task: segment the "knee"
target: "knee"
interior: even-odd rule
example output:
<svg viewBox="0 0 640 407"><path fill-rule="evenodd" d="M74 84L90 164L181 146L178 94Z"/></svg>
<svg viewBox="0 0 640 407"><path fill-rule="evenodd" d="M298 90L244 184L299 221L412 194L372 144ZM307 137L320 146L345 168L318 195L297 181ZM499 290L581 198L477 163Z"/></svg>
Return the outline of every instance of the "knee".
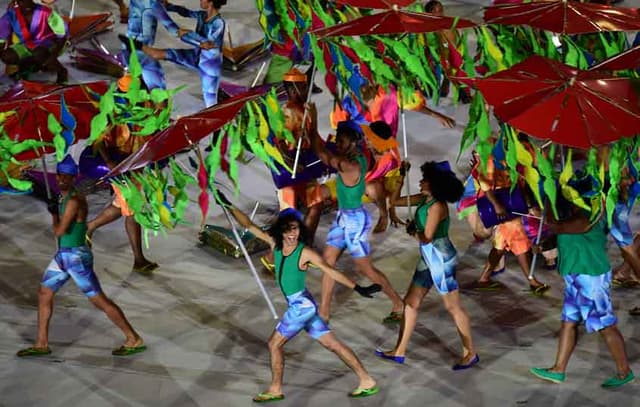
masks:
<svg viewBox="0 0 640 407"><path fill-rule="evenodd" d="M277 351L281 350L281 349L283 345L274 337L273 337L269 340L268 345L268 347L271 352Z"/></svg>
<svg viewBox="0 0 640 407"><path fill-rule="evenodd" d="M53 298L54 292L49 288L42 286L40 286L38 292L39 301L41 302L45 302L49 301Z"/></svg>

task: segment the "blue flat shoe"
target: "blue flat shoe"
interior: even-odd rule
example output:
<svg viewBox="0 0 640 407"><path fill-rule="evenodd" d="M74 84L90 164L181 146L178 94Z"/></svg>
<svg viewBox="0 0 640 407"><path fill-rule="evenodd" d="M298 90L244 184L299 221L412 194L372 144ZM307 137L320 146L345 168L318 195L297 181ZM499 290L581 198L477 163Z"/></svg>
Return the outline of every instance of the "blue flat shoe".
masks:
<svg viewBox="0 0 640 407"><path fill-rule="evenodd" d="M491 277L493 277L501 274L505 272L506 270L506 266L505 266L498 270L494 270L491 274Z"/></svg>
<svg viewBox="0 0 640 407"><path fill-rule="evenodd" d="M382 350L378 349L375 350L375 355L381 358L395 362L399 364L403 364L405 360L405 356L397 356L389 355L385 354Z"/></svg>
<svg viewBox="0 0 640 407"><path fill-rule="evenodd" d="M459 364L459 363L452 366L452 370L456 371L468 369L479 363L480 359L477 353L468 363L464 364Z"/></svg>

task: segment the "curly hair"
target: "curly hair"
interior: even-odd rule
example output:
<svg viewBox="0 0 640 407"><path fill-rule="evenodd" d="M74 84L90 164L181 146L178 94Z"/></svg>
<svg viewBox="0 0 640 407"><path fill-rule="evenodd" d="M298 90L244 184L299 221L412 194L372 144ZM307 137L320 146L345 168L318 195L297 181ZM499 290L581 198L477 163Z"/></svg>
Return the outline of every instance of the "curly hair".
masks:
<svg viewBox="0 0 640 407"><path fill-rule="evenodd" d="M423 176L423 180L427 181L432 195L437 201L453 203L458 201L462 197L464 190L464 185L450 169L446 168L443 164L432 161L427 161L420 168Z"/></svg>
<svg viewBox="0 0 640 407"><path fill-rule="evenodd" d="M275 222L269 229L268 234L274 239L276 248L281 250L283 247L283 236L289 229L289 225L292 221L298 224L299 231L298 242L306 242L307 230L298 211L294 209L285 209L280 214Z"/></svg>

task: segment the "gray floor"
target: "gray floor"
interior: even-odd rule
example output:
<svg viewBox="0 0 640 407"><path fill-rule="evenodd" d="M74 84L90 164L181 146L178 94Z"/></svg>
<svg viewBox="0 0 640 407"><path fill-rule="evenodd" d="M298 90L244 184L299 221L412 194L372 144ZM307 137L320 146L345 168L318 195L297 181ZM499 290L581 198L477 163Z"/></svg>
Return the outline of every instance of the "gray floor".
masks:
<svg viewBox="0 0 640 407"><path fill-rule="evenodd" d="M94 235L95 267L106 293L119 303L150 348L147 352L128 358L113 358L109 352L123 341L119 333L102 314L92 308L72 283L58 294L51 330L52 357L19 361L14 352L35 340L38 281L55 248L45 205L31 197L0 197L0 406L250 406L252 395L267 388L270 379L266 341L275 324L245 263L197 246L199 218L195 203L188 213L193 224L179 227L167 236L150 237L149 257L162 265L151 278L131 273L131 255L121 221L104 227ZM393 347L398 330L379 323L391 305L385 298L365 299L343 289L337 291L331 328L356 351L382 388L381 394L365 400L351 400L345 395L357 384L355 376L334 356L303 334L286 346L285 399L280 406L524 406L589 406L640 405L640 397L636 383L610 392L598 386L615 368L600 337L583 335L569 366L566 384L557 385L544 384L528 374L528 367L551 365L555 354L563 283L555 272L538 271L540 279L554 286L546 298L535 298L524 291L526 285L512 258L501 280L508 288L497 294L462 290L463 302L470 315L481 364L466 372L451 372L450 367L456 360L460 346L454 326L435 292L425 301L404 367L381 361L372 354L375 347ZM401 293L407 288L418 254L413 241L400 230L393 229L372 239L374 261ZM413 163L429 159L455 159L462 129L444 130L427 117L409 112L407 118ZM257 199L264 203L257 218L266 220L276 207L267 170L254 161L240 169L242 193L236 200L249 209ZM459 280L463 287L477 277L490 245L473 245L466 224L455 220L451 235L460 253ZM638 300L637 291L617 290L612 294L632 365L638 371L640 321L629 318L625 310ZM240 0L223 8L236 44L261 38L252 1ZM199 87L192 72L165 64L170 87L188 83L188 89L177 96L176 115L195 111L201 105ZM110 0L79 1L79 13L113 9ZM480 16L478 5L449 1L451 13ZM254 65L239 73L224 75L237 83L249 83L260 66ZM274 282L265 277L264 282L280 313L286 305ZM110 200L107 194L90 195L91 213L96 213ZM445 104L441 109L462 124L467 120L464 106L457 109ZM319 296L318 272L311 271L308 281L311 291ZM326 92L317 99L321 114L326 114L331 103ZM225 224L219 209L212 206L208 223ZM321 247L332 215L325 215L318 235ZM112 51L118 47L114 32L101 37ZM338 265L354 278L352 263L346 257ZM621 261L613 243L609 250L613 264ZM160 28L160 44L175 44ZM85 74L73 70L72 79L78 81L89 79ZM70 2L59 1L61 9L68 9ZM195 6L195 0L177 2Z"/></svg>

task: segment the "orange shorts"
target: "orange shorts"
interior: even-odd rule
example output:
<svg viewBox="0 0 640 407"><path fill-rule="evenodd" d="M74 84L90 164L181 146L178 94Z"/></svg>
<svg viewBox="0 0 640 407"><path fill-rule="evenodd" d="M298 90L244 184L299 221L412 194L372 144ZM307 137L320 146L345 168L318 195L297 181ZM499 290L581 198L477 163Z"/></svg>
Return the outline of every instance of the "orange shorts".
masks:
<svg viewBox="0 0 640 407"><path fill-rule="evenodd" d="M516 256L526 253L531 247L531 243L526 234L521 218L519 217L498 225L497 224L494 234L494 247L499 250L511 251Z"/></svg>
<svg viewBox="0 0 640 407"><path fill-rule="evenodd" d="M322 185L315 183L309 183L305 184L301 184L285 187L277 190L277 194L281 211L287 208L297 208L298 201L301 200L304 206L309 207L319 204L323 202Z"/></svg>
<svg viewBox="0 0 640 407"><path fill-rule="evenodd" d="M124 199L121 191L119 187L112 183L111 185L113 189L114 193L114 200L112 201L112 205L121 210L122 216L134 216L133 212L130 208L127 203Z"/></svg>

